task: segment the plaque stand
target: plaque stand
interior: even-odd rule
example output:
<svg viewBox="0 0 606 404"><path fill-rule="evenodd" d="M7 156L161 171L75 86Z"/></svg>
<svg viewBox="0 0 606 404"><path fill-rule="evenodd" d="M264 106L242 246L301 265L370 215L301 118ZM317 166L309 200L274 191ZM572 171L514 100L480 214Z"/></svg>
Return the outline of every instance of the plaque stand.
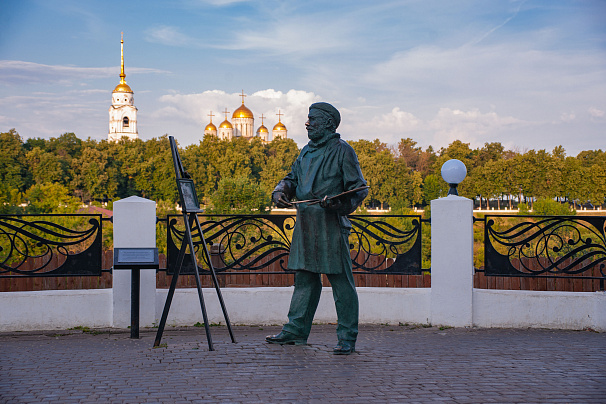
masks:
<svg viewBox="0 0 606 404"><path fill-rule="evenodd" d="M208 248L197 214L203 212L198 202L194 184L190 176L184 169L173 137L169 136L170 143L176 178L180 198L185 229L184 236L177 260L177 264L175 269L154 343L154 348L159 346L165 326L180 272L182 268L187 247L188 247L192 258L199 300L202 312L205 330L210 351L214 350L207 313L201 286L200 278L191 229L195 224L197 232L195 236L200 238L205 260L209 267L212 279L221 307L232 342L236 342L217 278Z"/></svg>
<svg viewBox="0 0 606 404"><path fill-rule="evenodd" d="M131 269L131 323L130 338L135 339L139 339L140 311L140 269L152 269L156 270L159 268L158 253L157 248L114 248L114 261L113 270Z"/></svg>

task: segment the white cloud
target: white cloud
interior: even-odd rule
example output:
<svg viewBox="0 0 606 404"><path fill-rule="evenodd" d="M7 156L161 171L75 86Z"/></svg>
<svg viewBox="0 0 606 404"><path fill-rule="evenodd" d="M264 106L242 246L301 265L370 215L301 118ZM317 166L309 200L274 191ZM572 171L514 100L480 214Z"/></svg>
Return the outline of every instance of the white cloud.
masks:
<svg viewBox="0 0 606 404"><path fill-rule="evenodd" d="M399 107L394 107L390 113L382 115L373 119L372 124L379 129L384 130L396 130L400 132L409 132L415 130L422 122L410 112L401 111Z"/></svg>
<svg viewBox="0 0 606 404"><path fill-rule="evenodd" d="M240 93L230 93L220 90L209 90L201 93L185 94L167 94L160 97L161 108L152 113L150 117L163 127L174 128L176 124L200 128L195 137L181 139L180 144L189 144L194 143L201 139L204 128L209 121L209 114L211 110L214 114L213 123L218 124L226 118L223 112L227 108L227 117L230 121L234 110L241 105ZM282 113L281 120L287 128L289 137L294 139L301 146L307 142L305 129L303 124L306 120L309 105L320 99L314 93L292 89L285 93L271 89L265 89L249 94L245 99L245 105L253 112L255 121L255 131L261 124L260 115L264 115L264 124L270 131L278 121L278 112Z"/></svg>
<svg viewBox="0 0 606 404"><path fill-rule="evenodd" d="M43 83L47 84L54 83L58 83L65 84L72 83L76 80L92 79L110 77L117 77L120 71L120 67L84 67L64 65L47 65L24 61L8 60L0 60L0 83L11 85L15 85ZM159 73L168 73L165 71L149 68L128 67L128 74Z"/></svg>
<svg viewBox="0 0 606 404"><path fill-rule="evenodd" d="M596 118L601 118L605 116L605 111L599 109L594 107L590 107L588 111L591 117Z"/></svg>
<svg viewBox="0 0 606 404"><path fill-rule="evenodd" d="M111 100L109 91L105 91L107 97L99 96L103 91L96 91L92 97L90 92L77 90L78 91L67 91L61 94L49 93L38 93L34 95L10 96L0 98L0 110L11 110L10 115L5 115L1 122L3 131L14 127L24 138L31 137L55 137L67 132L73 132L83 140L89 136L99 139L107 138L108 122L107 110Z"/></svg>
<svg viewBox="0 0 606 404"><path fill-rule="evenodd" d="M485 141L485 135L496 133L507 127L517 124L521 124L520 120L513 117L502 117L493 111L487 113L483 113L477 109L465 111L447 108L441 108L433 120L428 123L427 128L433 133L436 143L443 144L448 144L457 139L467 142L476 147L481 146Z"/></svg>
<svg viewBox="0 0 606 404"><path fill-rule="evenodd" d="M356 140L360 138L371 140L378 139L388 144L395 145L403 138L412 137L422 148L431 145L435 148L445 147L453 141L458 139L471 144L472 147L480 147L486 142L496 141L495 136L499 133L528 125L527 123L510 116L501 116L494 111L482 112L478 109L463 110L448 108L441 108L428 119L424 120L415 115L411 112L403 110L399 107L394 107L389 113L377 114L372 110L361 108L348 114L342 129L344 135L347 139Z"/></svg>
<svg viewBox="0 0 606 404"><path fill-rule="evenodd" d="M354 26L342 19L326 21L326 17L320 14L304 17L288 15L267 22L263 29L250 29L236 30L234 37L218 47L233 50L254 50L266 52L275 55L288 55L294 60L299 60L310 55L322 54L334 51L341 52L346 48L350 47Z"/></svg>
<svg viewBox="0 0 606 404"><path fill-rule="evenodd" d="M177 27L167 26L162 26L148 29L146 32L147 40L153 43L157 43L170 46L177 46L181 47L192 46L196 44L196 40L193 38L181 33Z"/></svg>
<svg viewBox="0 0 606 404"><path fill-rule="evenodd" d="M273 89L268 89L266 90L261 90L254 93L253 96L256 96L269 99L280 99L283 95L282 91L277 91Z"/></svg>
<svg viewBox="0 0 606 404"><path fill-rule="evenodd" d="M577 94L581 96L586 89L590 88L595 91L595 83L602 83L603 65L601 56L571 51L554 52L535 49L531 41L524 43L510 43L482 46L465 46L450 48L421 45L409 50L394 52L390 58L371 67L363 79L379 91L393 91L409 96L425 98L428 94L444 99L460 101L474 99L482 100L486 105L495 104L501 108L505 101L510 106L522 111L539 110L540 104L551 105L565 102ZM552 97L554 93L567 96Z"/></svg>
<svg viewBox="0 0 606 404"><path fill-rule="evenodd" d="M560 120L563 122L571 122L575 120L576 116L577 115L573 112L564 112L560 114Z"/></svg>

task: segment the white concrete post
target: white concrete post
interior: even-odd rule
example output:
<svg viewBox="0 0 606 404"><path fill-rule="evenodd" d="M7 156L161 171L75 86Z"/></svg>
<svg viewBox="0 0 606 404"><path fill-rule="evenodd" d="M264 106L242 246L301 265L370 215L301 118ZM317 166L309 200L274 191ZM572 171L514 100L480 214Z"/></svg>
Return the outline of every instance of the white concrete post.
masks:
<svg viewBox="0 0 606 404"><path fill-rule="evenodd" d="M459 196L450 196L431 201L431 324L440 325L462 327L473 325L473 310L472 305L473 299L473 201Z"/></svg>
<svg viewBox="0 0 606 404"><path fill-rule="evenodd" d="M125 199L117 201L113 204L113 234L114 248L156 248L156 202L139 197L132 196ZM130 325L131 293L131 270L113 270L113 327L126 328ZM152 326L155 320L156 270L145 269L140 272L140 327Z"/></svg>

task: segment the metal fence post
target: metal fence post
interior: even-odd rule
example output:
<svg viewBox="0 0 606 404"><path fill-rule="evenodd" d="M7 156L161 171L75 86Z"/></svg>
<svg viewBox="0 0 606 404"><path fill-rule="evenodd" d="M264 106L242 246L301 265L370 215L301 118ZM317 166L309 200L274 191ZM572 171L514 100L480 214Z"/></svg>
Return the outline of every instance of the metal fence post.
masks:
<svg viewBox="0 0 606 404"><path fill-rule="evenodd" d="M114 248L156 248L156 202L139 197L132 196L118 201L113 204L113 236ZM126 328L131 324L131 271L125 270L113 271L113 327ZM156 319L155 310L156 284L156 271L141 271L140 278L140 326L152 326Z"/></svg>

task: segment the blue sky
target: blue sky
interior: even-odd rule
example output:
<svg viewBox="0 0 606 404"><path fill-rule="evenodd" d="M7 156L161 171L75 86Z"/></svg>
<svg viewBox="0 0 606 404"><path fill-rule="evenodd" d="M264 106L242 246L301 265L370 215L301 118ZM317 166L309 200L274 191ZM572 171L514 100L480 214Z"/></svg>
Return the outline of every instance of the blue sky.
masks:
<svg viewBox="0 0 606 404"><path fill-rule="evenodd" d="M392 145L409 136L421 146L445 147L457 138L478 148L486 142L500 142L510 150L548 149L563 145L569 156L588 149L606 149L606 2L601 0L505 1L488 0L332 1L246 1L224 0L126 1L3 0L0 10L0 132L15 128L24 137L55 137L71 131L81 138L107 139L110 93L119 82L120 32L124 32L126 82L133 88L140 138L147 139L169 133L185 145L199 142L211 109L216 125L224 119L220 111L232 111L240 105L239 93L243 90L258 128L261 114L266 115L265 126L272 129L279 109L290 136L302 147L307 141L304 124L309 104L319 100L333 103L344 117L339 131L345 140L377 139Z"/></svg>

